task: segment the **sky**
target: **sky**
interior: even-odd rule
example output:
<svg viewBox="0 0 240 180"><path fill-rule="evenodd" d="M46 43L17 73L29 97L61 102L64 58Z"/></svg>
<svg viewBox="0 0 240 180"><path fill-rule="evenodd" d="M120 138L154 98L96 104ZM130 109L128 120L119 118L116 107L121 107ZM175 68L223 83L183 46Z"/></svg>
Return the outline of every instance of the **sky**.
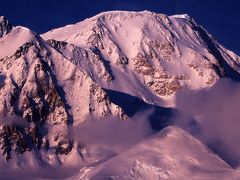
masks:
<svg viewBox="0 0 240 180"><path fill-rule="evenodd" d="M152 11L158 13L163 13L168 15L179 14L188 14L195 19L195 21L201 25L221 43L229 49L240 55L240 48L239 44L240 40L240 10L239 12L240 4L240 0L89 0L85 1L81 0L0 0L0 15L6 16L12 24L25 26L40 34L48 31L54 28L60 27L69 24L75 23L104 11L121 10L139 11L146 10Z"/></svg>

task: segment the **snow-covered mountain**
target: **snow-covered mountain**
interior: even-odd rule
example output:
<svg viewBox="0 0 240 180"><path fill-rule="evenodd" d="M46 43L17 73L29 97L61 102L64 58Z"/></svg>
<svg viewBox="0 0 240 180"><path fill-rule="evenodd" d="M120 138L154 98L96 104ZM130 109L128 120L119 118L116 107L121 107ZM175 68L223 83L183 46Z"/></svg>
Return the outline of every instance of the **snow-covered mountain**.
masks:
<svg viewBox="0 0 240 180"><path fill-rule="evenodd" d="M150 179L187 179L191 176L191 179L229 179L230 175L233 179L236 175L234 171L222 160L211 152L206 146L181 129L173 126L169 126L161 131L157 134L136 145L128 150L95 167L87 167L83 168L75 175L69 178L69 180L74 179L116 179L133 180L137 179L141 180Z"/></svg>
<svg viewBox="0 0 240 180"><path fill-rule="evenodd" d="M127 93L139 97L147 102L151 103L155 102L156 96L163 98L169 98L178 90L186 87L197 89L212 85L221 77L228 77L239 80L239 57L233 53L227 50L217 42L200 26L195 23L193 19L186 15L167 16L146 11L140 12L110 12L102 13L91 18L75 24L52 30L42 35L45 40L55 39L54 40L67 42L69 45L58 47L63 54L71 59L75 64L79 63L83 71L90 75L97 83L104 87ZM79 59L82 59L82 53L77 53L73 46L77 46L98 53L101 60L108 64L104 68L93 66L94 70L80 64ZM101 70L103 73L95 73ZM104 79L102 74L106 74Z"/></svg>
<svg viewBox="0 0 240 180"><path fill-rule="evenodd" d="M73 143L69 136L69 126L83 121L89 114L99 117L103 117L108 115L119 116L123 119L125 115L121 108L111 102L105 91L80 69L47 43L39 35L24 27L19 26L11 28L13 29L1 38L0 50L1 48L0 57L1 86L0 93L1 131L1 146L7 159L11 158L11 151L14 150L19 153L36 148L40 149L43 147L47 149L52 147L61 154L66 153L71 150ZM14 119L21 116L27 124L26 126L17 125L14 121L9 124L8 119ZM8 24L5 18L1 18L5 21L2 28L4 33L8 31L3 28L8 28ZM43 133L47 130L48 134Z"/></svg>
<svg viewBox="0 0 240 180"><path fill-rule="evenodd" d="M149 117L152 126L156 126L158 130L168 125L175 108L175 93L183 88L198 89L212 86L220 79L226 77L236 81L240 81L240 58L220 44L188 15L180 15L168 16L147 11L135 12L114 11L102 13L78 23L55 29L40 35L23 26L12 26L5 17L0 17L0 144L2 153L0 167L5 166L4 158L10 162L15 162L15 166L20 167L27 166L28 162L26 154L40 160L37 162L53 165L64 163L69 164L74 160L74 164L81 164L84 160L85 167L76 175L72 177L77 179L86 178L104 178L108 176L121 179L152 179L171 178L192 176L194 171L200 175L195 177L220 177L224 174L235 178L236 174L231 168L196 139L185 131L175 127L170 127L132 148L101 164L101 160L92 166L96 160L87 149L88 144L80 144L73 135L73 129L91 119L116 118L123 122L132 120L133 115L149 108L154 109ZM183 156L175 156L177 147L181 149ZM115 165L120 163L127 165L120 171ZM113 167L111 173L107 167ZM142 156L147 152L146 158ZM157 119L157 123L152 121Z"/></svg>

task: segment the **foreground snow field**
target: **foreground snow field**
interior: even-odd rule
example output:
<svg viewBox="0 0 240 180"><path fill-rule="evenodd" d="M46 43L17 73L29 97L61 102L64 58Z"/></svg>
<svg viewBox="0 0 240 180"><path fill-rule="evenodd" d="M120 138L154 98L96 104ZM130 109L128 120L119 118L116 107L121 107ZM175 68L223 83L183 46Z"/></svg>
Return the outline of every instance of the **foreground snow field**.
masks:
<svg viewBox="0 0 240 180"><path fill-rule="evenodd" d="M219 179L240 178L239 175L235 177L234 170L216 155L212 153L209 149L198 140L183 130L173 126L169 126L153 136L134 146L128 150L95 167L88 166L81 169L78 174L68 179L143 179L189 179Z"/></svg>

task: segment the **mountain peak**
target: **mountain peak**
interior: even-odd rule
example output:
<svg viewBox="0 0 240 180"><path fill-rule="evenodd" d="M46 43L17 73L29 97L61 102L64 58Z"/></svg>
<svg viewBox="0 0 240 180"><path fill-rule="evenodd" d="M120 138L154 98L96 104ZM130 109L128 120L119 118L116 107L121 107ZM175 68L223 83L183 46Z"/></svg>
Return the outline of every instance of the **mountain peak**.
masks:
<svg viewBox="0 0 240 180"><path fill-rule="evenodd" d="M187 14L175 14L177 15L173 15L170 17L177 18L188 19L192 18Z"/></svg>
<svg viewBox="0 0 240 180"><path fill-rule="evenodd" d="M139 12L133 11L110 11L102 12L90 18L87 19L95 20L101 18L99 19L104 18L105 18L109 20L114 20L115 18L119 18L119 16L121 20L130 19L136 17L147 17L157 15L157 13L146 10L142 11L137 11Z"/></svg>
<svg viewBox="0 0 240 180"><path fill-rule="evenodd" d="M113 11L108 11L102 12L94 16L94 17L98 16L107 15L113 14L111 15L116 14L120 15L119 14L121 15L122 14L155 14L157 13L146 10L142 11L136 11L138 12L134 11L126 11L117 10Z"/></svg>
<svg viewBox="0 0 240 180"><path fill-rule="evenodd" d="M1 16L0 17L0 38L7 34L11 31L13 27L10 22L5 18L7 17Z"/></svg>
<svg viewBox="0 0 240 180"><path fill-rule="evenodd" d="M83 167L74 179L100 178L135 179L185 179L199 173L206 178L209 171L211 177L218 173L227 172L233 170L214 154L210 153L204 144L180 128L170 125L176 122L181 114L179 107L177 92L185 89L196 90L208 89L222 78L235 76L240 79L240 58L224 48L187 14L170 16L149 11L134 12L130 11L111 11L102 13L78 23L52 30L40 36L29 29L21 26L12 26L4 16L0 16L0 164L1 168L0 178L5 171L1 169L5 159L9 162L9 166L22 173L23 167L27 173L33 164L36 175L43 174L36 170L38 166L59 167ZM188 125L194 123L193 132L196 128L201 132L200 125L194 113L189 112L192 121ZM161 132L153 136L154 132L162 129ZM55 178L63 178L61 174Z"/></svg>
<svg viewBox="0 0 240 180"><path fill-rule="evenodd" d="M13 28L10 24L1 24L0 22L0 39L1 37L5 40L2 41L5 42L0 44L0 49L4 49L4 51L1 51L0 54L0 59L5 57L13 55L19 47L23 45L28 42L31 42L36 35L36 33L25 27L21 26L17 26ZM7 47L11 46L11 48L9 48ZM12 43L13 42L15 43Z"/></svg>
<svg viewBox="0 0 240 180"><path fill-rule="evenodd" d="M224 73L220 70L226 67L236 71L240 71L237 67L227 63L223 65L218 59L222 59L222 62L229 62L233 61L229 55L222 56L222 49L218 48L219 44L199 25L187 14L169 16L148 11L133 12L131 11L110 11L108 12L103 12L93 17L80 22L76 24L70 25L49 31L41 36L44 40L53 39L59 41L64 41L79 47L90 49L97 49L102 56L110 61L109 69L119 68L123 71L129 69L137 74L141 82L160 97L173 95L176 91L181 89L186 86L196 89L208 86L214 84ZM217 69L213 67L217 64Z"/></svg>
<svg viewBox="0 0 240 180"><path fill-rule="evenodd" d="M0 16L0 21L3 21L1 20L6 19L5 16Z"/></svg>

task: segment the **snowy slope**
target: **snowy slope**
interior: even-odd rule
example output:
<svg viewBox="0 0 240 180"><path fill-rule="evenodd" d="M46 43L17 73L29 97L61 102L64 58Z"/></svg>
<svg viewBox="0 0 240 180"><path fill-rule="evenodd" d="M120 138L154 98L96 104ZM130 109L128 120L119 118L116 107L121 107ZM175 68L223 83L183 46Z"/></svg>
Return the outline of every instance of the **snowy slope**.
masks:
<svg viewBox="0 0 240 180"><path fill-rule="evenodd" d="M78 179L136 179L140 180L151 179L187 179L191 176L191 179L239 179L235 175L233 169L231 168L217 156L212 153L209 149L198 140L183 130L173 126L169 126L161 131L157 134L136 145L125 152L95 167L85 167L80 170L79 173L70 178L71 180Z"/></svg>
<svg viewBox="0 0 240 180"><path fill-rule="evenodd" d="M85 179L89 178L102 179L109 177L117 179L162 179L166 178L175 179L184 179L190 177L197 179L207 179L225 178L238 179L239 172L235 171L199 141L183 130L173 126L165 129L156 135L149 138L126 151L105 156L112 149L101 149L101 143L97 142L93 147L98 151L102 151L103 156L95 157L92 151L88 151L92 144L87 141L83 143L78 139L86 139L93 134L97 136L97 129L103 127L98 124L84 134L74 131L78 126L95 119L103 124L106 119L121 119L120 123L127 122L136 122L132 114L136 113L146 120L156 119L161 127L167 126L165 120L171 118L172 108L163 108L170 106L175 107L175 93L183 88L198 89L211 86L220 79L226 77L236 81L240 81L240 74L239 57L221 45L188 15L180 15L168 16L147 11L135 12L114 11L102 13L78 23L52 30L40 36L27 28L19 26L13 27L4 17L0 17L0 151L3 156L0 157L0 174L4 174L6 168L28 168L38 166L59 167L66 166L71 169L73 165L80 166L86 166L70 179ZM121 130L120 126L114 126L113 131L121 132L118 136L128 136L126 129ZM138 123L129 128L144 130ZM145 106L150 112L140 112ZM127 117L130 110L134 110L131 115ZM79 134L84 137L75 137Z"/></svg>
<svg viewBox="0 0 240 180"><path fill-rule="evenodd" d="M93 116L100 118L108 117L106 116L125 118L126 116L121 108L117 105L111 102L107 93L86 74L70 61L48 44L36 34L30 30L21 26L17 26L0 38L0 57L0 119L0 144L2 153L7 160L11 159L16 154L22 154L27 151L35 149L47 151L51 151L57 154L68 154L72 149L75 142L71 136L71 126L80 123Z"/></svg>
<svg viewBox="0 0 240 180"><path fill-rule="evenodd" d="M31 42L29 41L33 40L34 36L36 36L36 34L27 28L20 26L16 26L18 27L14 27L11 32L6 35L5 36L1 38L0 43L1 52L0 53L0 59L1 59L9 55L10 55L14 54L17 49L21 46L27 42Z"/></svg>
<svg viewBox="0 0 240 180"><path fill-rule="evenodd" d="M75 46L96 52L109 64L109 70L115 78L112 78L110 83L98 78L98 74L92 74L93 78L97 80L97 83L108 88L118 90L141 98L150 103L156 103L156 96L169 100L176 91L185 87L197 89L210 86L216 82L219 78L224 77L234 78L228 69L239 72L239 57L234 54L226 50L220 45L200 26L195 23L193 19L186 15L167 16L162 14L157 14L148 11L136 12L112 11L114 12L104 12L78 23L49 31L41 36L45 39L53 39L66 42ZM74 52L70 49L64 49L63 52L71 56ZM82 59L75 56L74 61ZM90 72L86 69L85 72Z"/></svg>

